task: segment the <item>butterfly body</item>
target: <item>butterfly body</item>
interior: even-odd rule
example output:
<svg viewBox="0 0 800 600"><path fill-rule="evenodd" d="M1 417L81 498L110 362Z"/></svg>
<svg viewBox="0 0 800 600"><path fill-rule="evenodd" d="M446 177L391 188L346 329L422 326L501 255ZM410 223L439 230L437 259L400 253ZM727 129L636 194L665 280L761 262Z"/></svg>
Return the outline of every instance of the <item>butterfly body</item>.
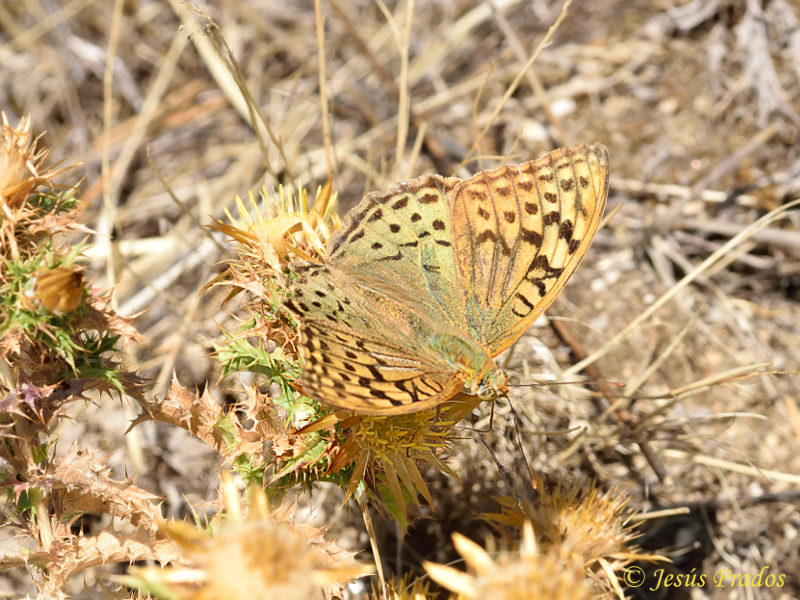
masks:
<svg viewBox="0 0 800 600"><path fill-rule="evenodd" d="M463 387L461 391L466 394L479 396L484 399L490 399L507 393L507 375L497 368L493 360L480 345L462 335L446 334L434 335L431 341L431 346L440 356L452 370L460 373L463 379Z"/></svg>
<svg viewBox="0 0 800 600"><path fill-rule="evenodd" d="M324 265L302 260L289 266L296 277L290 279L286 307L300 319L304 364L300 382L305 393L331 405L369 414L404 414L438 405L461 392L487 399L507 394L507 377L495 364L492 358L515 341L554 299L585 254L602 215L607 193L608 163L607 150L598 144L571 150L562 149L536 161L477 174L468 180L430 175L393 184L387 193L371 193L345 217L340 230L330 239Z"/></svg>

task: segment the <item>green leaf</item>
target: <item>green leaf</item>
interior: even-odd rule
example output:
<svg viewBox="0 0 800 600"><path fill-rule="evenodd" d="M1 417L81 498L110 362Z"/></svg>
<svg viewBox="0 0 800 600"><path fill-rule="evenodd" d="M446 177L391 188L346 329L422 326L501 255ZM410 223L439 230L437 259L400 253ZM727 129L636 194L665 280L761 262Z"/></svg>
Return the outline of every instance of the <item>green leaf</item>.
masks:
<svg viewBox="0 0 800 600"><path fill-rule="evenodd" d="M234 459L232 466L233 470L241 476L247 487L255 486L262 487L264 479L264 472L262 467L255 467L252 457L248 454L242 454Z"/></svg>
<svg viewBox="0 0 800 600"><path fill-rule="evenodd" d="M404 530L408 529L409 524L406 513L405 507L414 504L416 498L401 484L404 503L402 507L395 497L387 483L378 483L377 488L382 502L391 516L395 518Z"/></svg>
<svg viewBox="0 0 800 600"><path fill-rule="evenodd" d="M231 452L237 447L236 430L231 420L227 415L222 414L217 417L214 426L214 428L221 433L223 439L226 445L226 451Z"/></svg>

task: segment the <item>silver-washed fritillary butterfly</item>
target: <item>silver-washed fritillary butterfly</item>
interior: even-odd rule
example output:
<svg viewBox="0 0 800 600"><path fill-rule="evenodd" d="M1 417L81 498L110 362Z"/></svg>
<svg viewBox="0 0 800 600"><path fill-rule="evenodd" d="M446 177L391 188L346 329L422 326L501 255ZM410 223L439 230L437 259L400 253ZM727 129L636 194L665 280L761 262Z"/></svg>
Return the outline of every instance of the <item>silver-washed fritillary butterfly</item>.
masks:
<svg viewBox="0 0 800 600"><path fill-rule="evenodd" d="M441 404L460 392L488 399L507 393L507 378L492 359L516 340L555 299L588 250L603 214L608 188L608 152L601 144L555 151L538 160L479 173L467 180L430 175L392 184L387 193L370 193L345 217L341 229L330 239L324 264L302 261L289 265L297 277L290 280L285 306L299 318L304 363L299 383L306 395L336 407L372 415L393 415L419 411Z"/></svg>

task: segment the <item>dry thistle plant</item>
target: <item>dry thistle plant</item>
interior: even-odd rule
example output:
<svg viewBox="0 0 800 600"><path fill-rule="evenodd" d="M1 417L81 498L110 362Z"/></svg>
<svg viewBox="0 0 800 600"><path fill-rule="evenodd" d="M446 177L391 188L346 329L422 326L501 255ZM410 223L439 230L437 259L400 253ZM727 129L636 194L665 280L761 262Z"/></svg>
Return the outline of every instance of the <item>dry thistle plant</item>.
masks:
<svg viewBox="0 0 800 600"><path fill-rule="evenodd" d="M76 188L63 189L51 180L64 170L46 166L47 149L38 149L28 118L13 128L4 116L0 139L0 368L0 480L7 493L5 520L18 531L21 549L0 559L0 569L27 567L42 595L61 598L68 579L87 568L108 563L168 558L172 555L155 533L155 497L126 481L115 481L95 450L73 444L62 457L56 453L56 430L72 403L120 394L144 403L142 381L118 363L120 342L143 341L128 319L110 309L108 295L90 288L78 263L82 246L71 247L68 234L89 232L77 221L80 209ZM96 536L84 536L74 530L85 512L112 515L125 525L119 534L106 530Z"/></svg>
<svg viewBox="0 0 800 600"><path fill-rule="evenodd" d="M17 0L3 5L0 32L9 84L0 102L39 108L52 139L83 138L88 164L101 146L120 201L114 248L129 260L116 299L149 308L151 350L143 364L174 370L158 348L174 324L162 303L180 306L190 276L187 268L159 270L183 251L204 257L202 269L211 269L216 256L195 251L199 228L175 217L138 153L145 142L156 142L169 184L188 191L184 217L204 218L209 197L225 201L251 182L317 181L335 173L338 192L357 198L365 174L370 189L418 174L476 172L503 156L513 163L595 138L609 146L613 169L611 189L621 211L599 236L600 248L550 319L501 360L513 382L527 383L540 371L559 379L623 380L627 390L579 385L524 399L519 447L502 415L486 438L515 484L525 479L523 447L548 480L556 473L590 469L599 489L539 482L535 500L518 505L504 497L491 521L502 526L501 553L456 539L471 573L432 569L440 583L463 598L576 598L621 596L617 574L630 561L649 557L636 549L618 485L641 510L691 504L728 513L726 519L685 523L650 548L674 547L676 563L683 558L684 533L717 536L688 568L735 563L797 572L797 442L800 436L795 384L776 375L797 368L798 214L788 211L800 185L797 154L785 123L800 123L795 91L800 62L800 14L788 0L574 4L562 42L545 48L570 1L387 3L236 1L220 12L222 30L234 31L238 64L225 43L206 53L217 26L189 35L175 27L193 22L184 3L95 3L91 10L61 10ZM173 565L137 572L138 584L162 597L295 596L340 592L347 567L326 580L329 554L348 560L314 530L284 522L279 500L293 493L328 481L359 502L376 556L418 516L438 508L397 544L396 572L412 569L419 553L447 563L440 540L486 507L499 482L481 446L457 443L454 426L479 403L465 394L431 409L398 416L366 415L333 408L302 384L303 354L297 313L284 310L291 261L324 262L327 242L339 228L332 182L315 195L283 188L238 202L238 213L216 226L239 243L239 254L211 285L228 292L233 319L216 348L222 386L196 393L208 375L175 379L165 396L143 402L142 382L121 368L117 342L140 339L129 323L109 309L107 296L92 289L80 248L67 245L64 234L80 234L78 194L51 184L56 174L23 122L16 129L5 124L0 162L0 425L7 522L18 529L24 549L0 560L0 566L28 568L45 597L71 594L89 566L145 560ZM203 441L253 490L247 519L238 493L223 485L214 517L192 525L159 522L159 500L128 481L114 481L96 452L79 444L55 453L55 433L73 401L117 390L144 405L136 424L154 421ZM54 58L31 78L27 66L52 53L50 28L56 24L79 59L53 84ZM96 49L106 50L107 24L112 23L103 98L87 87L75 103L73 72L90 82L97 76ZM421 600L432 595L423 580L407 576L395 585L382 581L380 597ZM398 521L376 534L369 521L368 500ZM200 329L219 315L205 305L202 313L187 312L186 329ZM144 448L145 457L179 463L187 454L156 446ZM103 517L103 533L91 537L80 515ZM163 296L142 304L138 291L172 285ZM176 487L173 476L138 486ZM182 502L168 496L165 510L182 510ZM772 420L750 426L753 411ZM184 359L180 333L172 358ZM185 497L191 511L207 498ZM502 230L480 231L485 243ZM200 52L180 52L189 39ZM307 65L319 51L318 73Z"/></svg>
<svg viewBox="0 0 800 600"><path fill-rule="evenodd" d="M351 554L324 540L324 529L290 524L288 508L270 513L266 497L260 490L251 492L249 518L243 522L240 498L229 478L223 487L225 510L206 526L215 536L183 523L162 523L155 497L126 481L115 481L96 451L73 444L63 457L56 454L54 429L71 403L117 392L137 400L146 411L133 424L153 419L186 428L241 468L263 468L263 442L274 439L273 452L279 453L282 440L287 453L294 449L270 401L252 387L249 408L257 430L245 430L235 413L226 414L208 395L199 398L175 383L166 399L147 404L142 381L108 356L120 353L118 341L142 341L130 321L112 312L107 297L88 287L78 263L81 247L71 248L67 233L91 233L76 222L80 207L76 189L63 190L50 180L59 172L45 166L46 150L37 151L27 119L14 129L5 120L0 139L0 232L3 254L0 269L0 355L2 370L0 410L2 482L9 494L5 507L7 521L17 528L27 547L0 560L0 569L28 566L43 597L64 597L68 579L93 566L149 560L177 565L166 571L157 568L129 581L170 598L309 598L315 588L322 597L341 593L341 583L373 570L354 562ZM86 513L104 513L119 519L120 533L104 530L92 537L74 530ZM313 253L315 248L308 234L293 240L297 252ZM256 256L259 265L281 265L276 254ZM231 369L242 358L225 348ZM265 363L273 370L278 358L273 355ZM177 580L195 582L194 586L174 586ZM249 248L271 250L274 246L254 245ZM301 227L314 219L312 214L300 222ZM284 224L290 230L299 222Z"/></svg>
<svg viewBox="0 0 800 600"><path fill-rule="evenodd" d="M273 200L264 190L261 209L251 195L249 209L237 198L239 218L230 217L232 224L217 223L214 227L240 243L239 257L211 284L232 286L229 298L246 291L255 298L247 305L252 316L217 349L224 375L243 370L267 377L258 384L272 386L269 397L256 385L246 391L247 399L260 398L263 406L262 413L248 401L241 407L254 422L263 422L267 413L273 426L259 429L262 441L272 441L270 455L243 453L242 436L236 437L234 466L249 480L279 491L298 484L307 485L316 481L332 481L344 489L346 498L369 491L369 498L407 526L407 504L417 505L420 494L430 504L434 503L419 469L420 461L455 476L437 454L450 444L451 429L480 402L463 394L437 409L396 416L371 416L333 409L302 395L302 387L296 383L301 366L298 348L298 322L282 308L281 301L286 294L287 273L285 269L290 261L300 259L322 262L327 241L341 222L334 211L336 199L330 182L318 191L310 208L307 193L301 186L297 196L282 186ZM282 409L293 432L282 429L273 407ZM163 402L153 414L165 410ZM204 420L214 424L218 416ZM257 445L258 434L251 438ZM255 347L249 340L259 340Z"/></svg>
<svg viewBox="0 0 800 600"><path fill-rule="evenodd" d="M276 446L283 454L251 456L238 467L248 474L272 475L272 480L254 481L275 490L294 484L326 480L340 484L347 498L368 489L373 502L388 509L405 528L408 524L407 504L416 504L420 495L433 507L433 499L418 468L424 462L450 475L457 476L438 456L450 443L453 427L482 400L462 393L437 409L398 415L360 415L341 409L331 409L302 395L302 387L290 379L299 372L297 324L291 315L283 314L278 299L286 294L287 266L293 256L320 262L324 256L324 244L331 229L318 215L330 214L330 184L320 191L312 210L282 189L274 208L259 209L252 200L254 217L250 217L239 200L240 219L231 226L219 223L215 227L241 243L239 259L231 263L224 277L213 283L233 286L233 294L243 291L254 292L261 304L252 308L253 314L265 316L265 322L256 320L229 336L231 343L249 339L270 340L271 363L258 366L245 358L255 354L253 349L238 357L230 345L218 348L231 362L263 375L270 368L272 389L271 402L285 410L295 431L281 435L293 441ZM568 559L584 569L583 579L593 580L596 587L621 593L615 573L637 559L654 559L631 546L634 535L625 522L625 501L594 489L585 491L576 485L560 484L544 489L540 482L540 498L519 509L511 499L501 500L505 513L491 516L493 520L520 528L531 519L552 555ZM538 565L530 542L522 556ZM563 593L584 594L583 586ZM247 395L250 399L261 392L251 387ZM249 406L242 407L249 416L255 414ZM287 366L274 368L279 358ZM300 198L308 198L302 190Z"/></svg>

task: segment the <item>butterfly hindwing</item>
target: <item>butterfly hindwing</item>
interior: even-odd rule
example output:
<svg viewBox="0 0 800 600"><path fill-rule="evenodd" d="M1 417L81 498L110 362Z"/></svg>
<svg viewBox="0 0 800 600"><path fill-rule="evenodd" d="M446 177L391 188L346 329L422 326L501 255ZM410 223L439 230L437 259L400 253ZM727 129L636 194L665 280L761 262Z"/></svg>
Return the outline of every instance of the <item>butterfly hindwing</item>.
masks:
<svg viewBox="0 0 800 600"><path fill-rule="evenodd" d="M450 399L463 388L463 380L456 372L439 370L400 347L382 340L371 339L363 334L324 322L310 320L303 323L301 330L301 342L304 365L300 383L305 394L334 406L361 413L378 415L399 414L424 410Z"/></svg>
<svg viewBox="0 0 800 600"><path fill-rule="evenodd" d="M288 295L283 304L300 319L300 349L304 364L299 382L305 394L334 406L367 414L400 414L422 410L446 401L462 390L463 384L462 376L425 348L423 340L417 339L419 327L427 321L439 321L441 315L425 315L425 310L404 309L412 297L403 295L408 291L393 286L389 282L363 275L360 279L354 279L346 273L328 266L302 261L289 266L294 275L289 279Z"/></svg>
<svg viewBox="0 0 800 600"><path fill-rule="evenodd" d="M469 327L476 339L494 356L514 342L556 297L580 262L592 241L604 209L608 186L608 157L606 149L600 143L590 147L581 146L573 150L562 149L518 167L506 167L481 173L455 187L451 201L451 222L455 233L454 246L463 288L467 289L466 316Z"/></svg>

